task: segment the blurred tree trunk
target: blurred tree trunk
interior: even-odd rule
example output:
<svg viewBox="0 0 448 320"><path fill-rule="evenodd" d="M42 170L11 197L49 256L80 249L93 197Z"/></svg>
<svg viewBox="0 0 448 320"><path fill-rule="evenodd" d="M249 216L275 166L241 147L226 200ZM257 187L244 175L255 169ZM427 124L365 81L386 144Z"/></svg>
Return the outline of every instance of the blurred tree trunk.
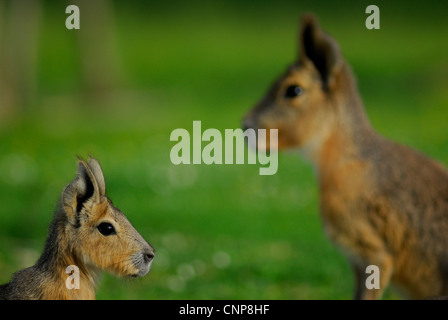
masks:
<svg viewBox="0 0 448 320"><path fill-rule="evenodd" d="M6 45L5 34L5 25L6 15L5 11L6 9L4 1L0 1L0 125L6 121L11 115L14 103L13 98L11 82L10 77L11 72L9 67L9 63L7 63L7 58L5 46Z"/></svg>
<svg viewBox="0 0 448 320"><path fill-rule="evenodd" d="M76 3L80 9L80 30L77 30L78 34L80 58L81 62L82 74L83 88L90 98L99 99L106 97L112 91L117 88L119 77L118 55L116 42L114 37L115 33L115 28L113 4L110 0L78 0Z"/></svg>
<svg viewBox="0 0 448 320"><path fill-rule="evenodd" d="M42 10L42 0L0 0L0 123L6 121L11 116L27 109L35 103L37 90L37 59L39 28ZM116 89L119 77L118 56L117 48L114 36L115 32L115 27L112 0L76 0L76 4L80 10L80 30L73 30L78 41L83 90L89 98L100 99L106 97L112 90ZM63 19L59 28L66 28ZM61 16L69 17L62 11Z"/></svg>
<svg viewBox="0 0 448 320"><path fill-rule="evenodd" d="M5 117L9 114L26 109L35 102L36 92L36 76L37 46L39 23L41 12L41 0L35 0L31 1L25 0L13 0L8 2L4 1L0 1L0 116Z"/></svg>

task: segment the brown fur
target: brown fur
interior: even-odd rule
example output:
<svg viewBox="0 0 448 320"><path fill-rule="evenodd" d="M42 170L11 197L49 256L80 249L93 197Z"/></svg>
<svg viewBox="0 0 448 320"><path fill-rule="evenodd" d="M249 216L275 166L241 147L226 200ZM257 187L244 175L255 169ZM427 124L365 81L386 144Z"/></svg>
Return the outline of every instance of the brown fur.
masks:
<svg viewBox="0 0 448 320"><path fill-rule="evenodd" d="M320 207L325 231L329 237L347 256L353 268L356 281L355 298L366 299L378 299L391 281L412 298L425 298L448 294L448 173L440 164L413 150L383 138L372 128L363 108L354 77L348 64L343 58L337 43L320 28L315 17L309 14L302 18L299 46L300 50L298 60L274 84L262 100L246 115L243 126L247 128L278 129L278 149L299 148L311 160L317 171L320 193ZM380 268L381 289L368 290L365 285L367 266L373 264ZM286 97L285 92L290 85L297 85L303 88L303 93L295 97Z"/></svg>
<svg viewBox="0 0 448 320"><path fill-rule="evenodd" d="M105 195L106 187L103 174L99 163L94 159L90 159L88 163L80 159L78 165L78 173L76 179L67 186L63 192L59 207L50 226L48 236L43 253L35 265L17 272L13 276L11 282L0 287L0 299L95 299L95 290L100 272L104 270L120 276L144 276L149 270L154 254L154 250L131 225L122 212L113 206L111 201ZM66 272L66 268L71 265L78 266L80 273L80 289L68 289L65 282L69 276ZM113 226L115 233L106 235L101 232L99 225L106 222Z"/></svg>

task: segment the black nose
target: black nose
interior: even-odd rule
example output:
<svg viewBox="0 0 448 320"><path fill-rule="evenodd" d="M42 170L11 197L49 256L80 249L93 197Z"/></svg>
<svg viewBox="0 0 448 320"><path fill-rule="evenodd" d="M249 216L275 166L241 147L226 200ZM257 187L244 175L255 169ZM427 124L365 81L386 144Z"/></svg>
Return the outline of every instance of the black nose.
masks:
<svg viewBox="0 0 448 320"><path fill-rule="evenodd" d="M144 259L145 263L149 263L154 257L154 252L150 251L145 251L143 254Z"/></svg>

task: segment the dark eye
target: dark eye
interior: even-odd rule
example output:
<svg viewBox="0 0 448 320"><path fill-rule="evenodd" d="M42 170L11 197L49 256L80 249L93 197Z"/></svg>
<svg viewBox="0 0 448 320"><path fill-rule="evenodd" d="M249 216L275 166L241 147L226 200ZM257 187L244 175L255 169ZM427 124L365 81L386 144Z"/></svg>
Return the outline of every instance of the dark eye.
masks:
<svg viewBox="0 0 448 320"><path fill-rule="evenodd" d="M287 98L294 98L302 94L304 90L300 87L296 85L291 85L286 89L285 96Z"/></svg>
<svg viewBox="0 0 448 320"><path fill-rule="evenodd" d="M97 228L102 235L107 236L114 234L116 234L116 233L115 229L112 224L104 222L98 225Z"/></svg>

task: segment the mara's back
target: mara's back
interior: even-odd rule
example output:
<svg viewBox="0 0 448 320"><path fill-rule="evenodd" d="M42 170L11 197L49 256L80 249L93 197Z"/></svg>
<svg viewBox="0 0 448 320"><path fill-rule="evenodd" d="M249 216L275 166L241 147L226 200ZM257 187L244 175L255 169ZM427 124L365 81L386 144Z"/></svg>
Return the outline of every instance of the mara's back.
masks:
<svg viewBox="0 0 448 320"><path fill-rule="evenodd" d="M363 142L358 144L357 153L347 163L354 161L353 170L342 167L336 170L328 177L321 177L321 186L328 186L321 189L321 202L324 224L335 242L342 245L344 251L355 266L359 264L359 258L364 261L359 268L362 272L368 264L379 265L382 277L386 278L386 284L389 280L406 294L414 298L425 298L443 295L448 295L448 172L444 166L419 152L371 132L363 137ZM354 170L361 166L363 170ZM343 188L337 185L342 182Z"/></svg>
<svg viewBox="0 0 448 320"><path fill-rule="evenodd" d="M398 258L396 268L406 270L405 274L410 278L416 278L427 273L434 279L433 289L438 286L439 294L448 294L448 171L442 165L419 152L397 143L381 138L372 144L368 158L373 164L371 178L375 187L373 197L377 204L376 209L380 210L381 206L386 206L389 215L397 214L397 223L386 228L391 233L400 236L401 240L397 247L390 246ZM401 280L411 281L411 279L397 279Z"/></svg>
<svg viewBox="0 0 448 320"><path fill-rule="evenodd" d="M42 287L46 284L45 278L42 273L36 270L34 266L19 271L13 274L11 281L8 283L0 286L0 300L37 300L42 299L43 292Z"/></svg>

